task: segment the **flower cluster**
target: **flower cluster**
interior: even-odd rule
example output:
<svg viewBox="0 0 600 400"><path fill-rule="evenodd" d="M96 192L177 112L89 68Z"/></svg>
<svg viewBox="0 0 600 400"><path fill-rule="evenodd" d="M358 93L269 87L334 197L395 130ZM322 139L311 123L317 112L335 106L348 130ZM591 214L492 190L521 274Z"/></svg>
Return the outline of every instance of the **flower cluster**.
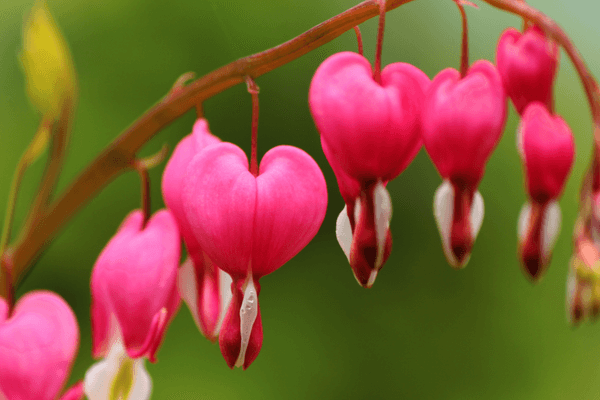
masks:
<svg viewBox="0 0 600 400"><path fill-rule="evenodd" d="M259 305L260 279L286 264L312 240L323 222L328 204L325 177L312 157L299 148L283 145L270 149L258 163L256 152L258 91L251 77L246 79L253 98L253 143L251 161L237 145L223 142L210 132L207 120L199 116L191 132L176 147L163 173L162 190L166 208L150 216L149 205L130 213L98 257L91 275L91 313L93 356L100 360L88 370L83 381L62 392L79 344L79 332L75 316L65 301L55 294L43 291L28 292L13 308L11 302L0 298L0 399L47 400L68 400L149 399L153 385L144 360L153 362L183 298L199 330L208 340L217 341L227 366L247 368L256 360L263 343L263 324ZM498 42L496 64L481 59L469 65L467 45L463 42L462 70L444 69L432 79L414 65L398 62L380 68L385 1L380 1L380 32L375 67L361 54L342 52L327 58L316 70L307 97L325 155L335 175L345 205L336 222L336 237L360 286L371 288L392 250L391 220L392 200L385 185L403 173L423 146L443 181L433 195L433 211L441 239L443 253L451 266L458 269L467 265L484 217L484 201L478 190L487 162L502 136L507 117L507 98L511 99L521 119L517 133L517 148L523 162L527 200L518 218L519 256L526 275L537 282L547 269L560 228L561 214L558 202L575 157L573 134L565 121L553 111L553 84L558 62L558 48L539 27L530 24L523 33L512 28L505 31ZM579 224L576 251L569 277L567 297L569 317L574 321L600 314L600 195L595 196L585 212L592 217ZM181 264L181 240L188 256ZM594 181L596 193L600 193L598 179Z"/></svg>
<svg viewBox="0 0 600 400"><path fill-rule="evenodd" d="M574 160L574 140L570 129L564 120L553 112L553 83L558 61L558 53L557 46L547 38L537 26L531 26L523 33L511 28L506 30L499 40L496 57L499 70L507 92L521 118L517 134L517 145L524 167L528 201L523 207L518 221L519 253L524 270L528 276L535 280L539 279L549 264L553 247L560 229L561 212L557 201L563 189Z"/></svg>

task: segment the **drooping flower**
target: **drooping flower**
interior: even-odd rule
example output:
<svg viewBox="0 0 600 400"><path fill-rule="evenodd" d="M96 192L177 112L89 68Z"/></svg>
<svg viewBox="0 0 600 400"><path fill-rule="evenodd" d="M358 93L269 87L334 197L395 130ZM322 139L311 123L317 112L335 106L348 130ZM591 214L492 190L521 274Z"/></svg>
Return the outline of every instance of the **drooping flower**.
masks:
<svg viewBox="0 0 600 400"><path fill-rule="evenodd" d="M534 102L528 105L524 112L518 131L518 141L525 170L526 184L529 201L524 206L519 217L519 253L526 273L533 279L539 279L550 261L552 250L560 229L561 215L560 208L557 201L563 189L574 160L574 141L572 133L565 121L558 115L551 115L542 103Z"/></svg>
<svg viewBox="0 0 600 400"><path fill-rule="evenodd" d="M230 278L224 273L208 258L196 239L185 214L182 198L183 187L188 167L192 159L210 145L220 143L219 139L210 133L207 121L201 117L195 123L191 134L183 138L175 149L164 171L162 182L162 190L165 203L173 215L178 225L190 258L180 270L178 281L179 290L182 297L188 306L199 329L209 340L216 340L218 333L219 323L224 316L223 311L227 306ZM220 283L222 279L226 280L224 285ZM221 291L226 288L225 292Z"/></svg>
<svg viewBox="0 0 600 400"><path fill-rule="evenodd" d="M92 303L91 315L92 321L92 342L94 358L107 358L91 368L85 379L85 390L88 397L97 399L95 389L101 386L113 387L120 384L119 378L127 375L130 370L137 371L144 366L142 357L146 357L152 362L156 361L156 353L163 339L167 327L179 307L180 299L176 286L178 265L180 256L180 237L174 218L168 210L158 211L145 225L142 211L136 210L128 215L117 232L101 253L93 269L91 281ZM112 368L118 364L121 368L115 372ZM130 388L133 381L127 381L126 388Z"/></svg>
<svg viewBox="0 0 600 400"><path fill-rule="evenodd" d="M523 33L513 28L506 29L500 37L497 48L496 64L507 92L519 114L523 113L528 104L535 101L545 104L548 109L552 110L552 89L557 67L559 54L557 45L549 40L541 29L536 26L531 26Z"/></svg>
<svg viewBox="0 0 600 400"><path fill-rule="evenodd" d="M0 298L0 398L8 400L56 400L68 377L79 346L79 331L75 315L65 301L54 293L46 291L35 291L27 294L18 301L10 317L8 313L8 306L4 299Z"/></svg>
<svg viewBox="0 0 600 400"><path fill-rule="evenodd" d="M483 199L477 189L484 172L486 162L500 139L506 120L506 97L499 74L494 66L488 61L481 60L474 63L469 69L465 77L461 77L459 72L451 68L443 70L434 78L425 98L423 113L423 137L426 150L444 181L434 195L434 214L441 236L444 252L449 263L456 268L462 268L468 261L472 246L482 224L484 211Z"/></svg>
<svg viewBox="0 0 600 400"><path fill-rule="evenodd" d="M233 296L219 334L219 342L222 353L229 367L240 366L246 368L254 361L262 345L262 324L258 300L260 290L259 279L279 268L299 252L316 234L325 216L327 197L325 180L318 166L310 156L300 149L289 146L278 146L267 152L261 162L257 177L249 172L248 159L240 148L230 143L224 143L208 147L193 159L189 167L183 194L184 206L191 227L199 243L211 259L233 278L231 288Z"/></svg>
<svg viewBox="0 0 600 400"><path fill-rule="evenodd" d="M309 103L316 126L320 133L323 150L335 174L346 206L338 218L336 230L338 240L348 258L357 281L364 287L371 287L378 272L385 262L391 250L391 234L389 230L391 215L391 199L385 187L387 182L399 175L412 161L421 147L421 110L424 94L430 82L428 77L416 67L403 63L390 64L382 70L380 83L374 80L371 65L363 56L350 52L343 52L331 56L320 65L313 78L309 93Z"/></svg>

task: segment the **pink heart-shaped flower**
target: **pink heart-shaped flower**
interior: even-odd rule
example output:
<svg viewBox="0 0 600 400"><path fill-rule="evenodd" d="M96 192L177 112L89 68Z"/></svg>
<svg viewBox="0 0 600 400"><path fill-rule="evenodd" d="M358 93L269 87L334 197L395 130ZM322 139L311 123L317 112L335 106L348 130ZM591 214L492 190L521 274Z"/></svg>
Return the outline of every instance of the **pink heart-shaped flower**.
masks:
<svg viewBox="0 0 600 400"><path fill-rule="evenodd" d="M501 137L506 119L506 97L500 76L495 68L489 61L479 60L470 67L465 77L461 78L460 73L454 69L450 68L441 71L434 79L426 95L423 111L423 136L425 147L441 176L452 181L459 181L467 186L476 187L483 176L485 164Z"/></svg>
<svg viewBox="0 0 600 400"><path fill-rule="evenodd" d="M8 307L4 299L0 298L0 398L15 400L55 400L67 379L79 345L79 331L75 315L65 301L54 293L46 291L35 291L27 294L19 300L10 318L8 318Z"/></svg>
<svg viewBox="0 0 600 400"><path fill-rule="evenodd" d="M573 135L567 123L558 115L551 115L545 106L538 102L532 102L525 110L519 128L520 141L524 158L529 196L534 200L541 203L558 198L563 189L567 178L573 164L575 152Z"/></svg>
<svg viewBox="0 0 600 400"><path fill-rule="evenodd" d="M375 82L369 61L361 55L351 52L342 52L331 56L321 64L315 73L309 91L309 104L315 123L333 158L347 174L360 182L381 180L386 181L391 180L404 170L416 155L422 144L420 133L420 113L425 90L429 84L429 79L423 72L410 64L400 63L391 64L384 68L381 74L381 84Z"/></svg>
<svg viewBox="0 0 600 400"><path fill-rule="evenodd" d="M513 28L509 28L503 32L498 42L496 58L497 67L507 92L519 114L523 114L527 105L534 101L543 102L548 108L552 108L552 87L558 62L558 46L548 40L541 29L536 26L532 26L522 33Z"/></svg>
<svg viewBox="0 0 600 400"><path fill-rule="evenodd" d="M91 279L92 305L91 315L92 323L93 353L95 357L104 357L115 342L115 335L122 335L122 339L128 354L132 358L147 356L151 362L155 362L155 354L162 341L167 326L179 307L180 299L177 289L176 283L180 252L180 238L175 220L168 210L160 210L143 226L143 213L137 209L128 215L115 235L103 250L94 266Z"/></svg>
<svg viewBox="0 0 600 400"><path fill-rule="evenodd" d="M278 146L267 152L261 162L258 177L253 176L249 171L247 157L240 148L230 143L224 143L210 147L195 157L189 166L183 196L187 216L194 233L202 247L212 260L236 280L245 278L250 272L258 278L274 271L298 253L316 234L325 216L327 201L327 192L324 177L316 162L305 152L292 146Z"/></svg>

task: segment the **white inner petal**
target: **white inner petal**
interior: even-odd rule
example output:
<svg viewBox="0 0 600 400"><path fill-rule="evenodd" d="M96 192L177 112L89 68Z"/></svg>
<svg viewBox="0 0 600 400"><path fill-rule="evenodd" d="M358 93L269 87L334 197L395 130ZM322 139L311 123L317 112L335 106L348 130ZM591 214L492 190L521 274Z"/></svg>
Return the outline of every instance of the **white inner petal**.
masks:
<svg viewBox="0 0 600 400"><path fill-rule="evenodd" d="M336 222L336 235L338 242L344 253L349 261L350 252L352 241L352 232L351 228L350 221L347 214L347 206L345 206L339 215Z"/></svg>
<svg viewBox="0 0 600 400"><path fill-rule="evenodd" d="M386 240L392 214L392 203L389 193L383 184L379 181L376 185L373 195L374 196L375 214L375 226L377 243L378 249L376 263L376 269L379 269L383 260L383 256L385 248ZM372 275L368 280L375 279Z"/></svg>
<svg viewBox="0 0 600 400"><path fill-rule="evenodd" d="M232 294L231 287L232 279L230 275L223 271L219 269L219 279L220 303L220 309L219 320L217 324L216 331L215 333L218 334L222 325L227 309L232 298Z"/></svg>
<svg viewBox="0 0 600 400"><path fill-rule="evenodd" d="M448 180L444 180L434 194L434 215L439 232L441 237L444 254L452 265L457 265L458 262L454 255L450 246L450 238L453 215L454 195L454 188Z"/></svg>
<svg viewBox="0 0 600 400"><path fill-rule="evenodd" d="M250 275L244 294L240 310L240 325L241 343L240 352L237 360L235 366L242 367L245 360L245 356L253 326L258 314L258 299L256 290L251 276Z"/></svg>
<svg viewBox="0 0 600 400"><path fill-rule="evenodd" d="M561 211L557 201L552 201L547 206L545 210L542 225L542 253L544 257L548 257L552 251L559 234L561 223Z"/></svg>
<svg viewBox="0 0 600 400"><path fill-rule="evenodd" d="M128 357L120 339L112 343L108 356L103 360L92 365L85 374L84 381L84 392L89 400L105 400L109 399L111 389L118 373L123 363ZM152 387L151 379L144 366L144 358L133 360L133 380L131 383L131 390L126 400L147 400L150 398Z"/></svg>
<svg viewBox="0 0 600 400"><path fill-rule="evenodd" d="M472 202L471 207L471 228L472 240L475 240L481 228L484 216L484 204L482 196L479 191L475 191Z"/></svg>
<svg viewBox="0 0 600 400"><path fill-rule="evenodd" d="M199 319L198 302L198 293L194 268L193 261L188 257L178 271L177 282L179 293L187 305L199 330L201 330L201 327Z"/></svg>
<svg viewBox="0 0 600 400"><path fill-rule="evenodd" d="M528 227L531 213L531 204L528 202L523 205L523 206L520 212L518 220L518 230L517 230L519 241L523 241L527 232Z"/></svg>

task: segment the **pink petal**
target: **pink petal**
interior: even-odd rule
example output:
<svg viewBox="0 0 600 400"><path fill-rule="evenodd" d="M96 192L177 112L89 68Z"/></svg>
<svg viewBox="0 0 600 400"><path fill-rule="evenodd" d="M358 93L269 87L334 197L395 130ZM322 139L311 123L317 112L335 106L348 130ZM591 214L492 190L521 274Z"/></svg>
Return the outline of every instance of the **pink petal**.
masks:
<svg viewBox="0 0 600 400"><path fill-rule="evenodd" d="M519 128L521 135L529 196L537 202L545 202L549 200L558 198L564 187L565 183L574 161L575 152L572 132L564 120L559 115L551 115L543 104L536 102L528 105L524 112Z"/></svg>
<svg viewBox="0 0 600 400"><path fill-rule="evenodd" d="M343 52L332 55L320 65L313 78L309 92L309 103L316 125L331 153L345 172L353 178L361 182L373 180L387 181L392 179L408 165L420 147L420 113L424 89L421 84L425 81L416 68L407 64L390 65L382 71L382 85L373 80L372 69L367 59L353 52Z"/></svg>
<svg viewBox="0 0 600 400"><path fill-rule="evenodd" d="M187 215L196 236L210 258L235 280L243 279L250 269L254 275L260 277L276 270L300 251L316 234L324 218L327 200L327 193L324 178L318 166L310 156L301 150L290 146L279 146L266 153L260 165L259 176L255 178L248 170L248 162L242 150L230 142L210 147L194 159L190 165L184 195Z"/></svg>
<svg viewBox="0 0 600 400"><path fill-rule="evenodd" d="M224 272L216 268L197 268L189 257L181 267L178 274L178 289L182 297L188 306L196 324L203 335L213 342L217 339L219 329L219 325L223 318L227 305L229 297L225 292L230 292L231 278ZM210 264L210 260L206 256L206 262Z"/></svg>
<svg viewBox="0 0 600 400"><path fill-rule="evenodd" d="M117 233L107 245L98 258L92 273L92 314L94 355L102 356L111 344L111 315L115 316L127 350L132 358L146 355L153 361L167 325L176 312L180 301L176 286L176 280L180 251L179 234L174 220L169 210L158 211L142 228L143 217L141 211L134 211L126 219Z"/></svg>
<svg viewBox="0 0 600 400"><path fill-rule="evenodd" d="M195 235L211 260L235 279L246 276L251 261L256 201L256 178L249 172L247 158L240 148L230 143L222 143L208 148L193 159L188 168L187 180L184 184L183 201L188 219Z"/></svg>
<svg viewBox="0 0 600 400"><path fill-rule="evenodd" d="M552 88L558 61L558 46L547 39L541 29L536 26L532 26L523 34L512 27L505 30L499 40L497 48L496 63L507 93L513 102L518 112L522 114L528 104L534 101L538 101L550 108L552 103Z"/></svg>
<svg viewBox="0 0 600 400"><path fill-rule="evenodd" d="M303 150L290 146L277 146L267 152L261 161L259 175L256 179L257 189L257 198L253 246L252 271L257 277L269 274L287 262L309 243L319 230L325 216L327 204L327 190L324 176L315 161Z"/></svg>
<svg viewBox="0 0 600 400"><path fill-rule="evenodd" d="M79 344L79 331L75 316L66 302L55 293L44 291L35 291L27 294L18 301L11 317L5 320L6 314L0 321L0 392L8 399L37 400L55 400L69 375ZM4 300L0 298L0 309L5 309L6 305Z"/></svg>
<svg viewBox="0 0 600 400"><path fill-rule="evenodd" d="M60 400L84 400L85 396L84 391L84 386L83 381L79 381L65 392L61 397Z"/></svg>
<svg viewBox="0 0 600 400"><path fill-rule="evenodd" d="M202 264L203 255L188 223L183 206L182 195L187 168L193 157L201 152L207 147L214 144L221 143L219 139L210 133L208 123L205 119L200 118L195 122L192 133L182 139L176 147L164 170L162 182L162 187L163 197L166 205L172 213L176 221L186 245L188 252L197 264Z"/></svg>
<svg viewBox="0 0 600 400"><path fill-rule="evenodd" d="M442 178L463 182L475 189L483 175L485 164L501 137L506 119L506 98L500 77L495 67L487 60L479 60L472 65L465 77L461 79L459 72L451 68L441 71L434 79L427 93L422 116L424 145Z"/></svg>

